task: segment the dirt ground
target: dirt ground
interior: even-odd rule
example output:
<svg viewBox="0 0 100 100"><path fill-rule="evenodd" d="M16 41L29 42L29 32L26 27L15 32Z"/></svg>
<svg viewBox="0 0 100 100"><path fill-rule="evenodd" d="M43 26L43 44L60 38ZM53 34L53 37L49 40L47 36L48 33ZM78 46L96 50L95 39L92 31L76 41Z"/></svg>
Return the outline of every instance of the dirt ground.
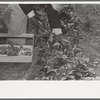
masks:
<svg viewBox="0 0 100 100"><path fill-rule="evenodd" d="M20 63L22 64L16 63L0 63L0 80L18 80L22 79L25 73L29 68L30 64Z"/></svg>

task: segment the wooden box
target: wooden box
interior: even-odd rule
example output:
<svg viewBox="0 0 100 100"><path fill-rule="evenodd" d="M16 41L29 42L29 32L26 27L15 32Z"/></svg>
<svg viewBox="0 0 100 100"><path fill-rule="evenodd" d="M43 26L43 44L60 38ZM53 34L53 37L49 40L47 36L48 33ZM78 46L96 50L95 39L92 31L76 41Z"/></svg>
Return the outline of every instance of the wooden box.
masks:
<svg viewBox="0 0 100 100"><path fill-rule="evenodd" d="M19 63L28 63L32 61L32 59L33 47L30 45L22 45L24 46L14 45L12 48L11 45L6 45L8 44L4 45L6 44L2 45L0 45L0 62L6 62ZM16 54L16 49L18 49L18 51ZM15 52L15 54L13 53L11 52ZM12 49L13 48L15 49Z"/></svg>

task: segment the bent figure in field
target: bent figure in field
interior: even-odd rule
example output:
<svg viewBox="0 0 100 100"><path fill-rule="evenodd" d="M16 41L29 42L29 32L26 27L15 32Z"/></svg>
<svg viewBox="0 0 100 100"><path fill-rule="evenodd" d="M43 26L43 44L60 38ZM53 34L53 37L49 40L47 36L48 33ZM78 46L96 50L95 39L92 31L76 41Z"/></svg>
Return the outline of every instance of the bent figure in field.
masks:
<svg viewBox="0 0 100 100"><path fill-rule="evenodd" d="M13 34L17 35L16 34L20 35L28 33L26 32L27 28L27 19L29 19L34 16L34 13L30 12L33 10L33 7L29 7L31 6L27 5L26 9L22 9L20 5L18 4L9 4L9 5L4 12L2 16L2 18L6 27L8 31L7 34L12 34L15 35ZM19 38L8 38L7 41L7 43L12 44L17 44L24 45L26 40L27 39ZM26 10L26 13L23 12Z"/></svg>
<svg viewBox="0 0 100 100"><path fill-rule="evenodd" d="M6 27L8 30L8 34L20 34L18 35L26 34L27 26L27 19L31 19L37 26L38 28L40 25L35 15L34 6L33 4L9 4L9 5L3 14L3 16L2 16ZM60 21L57 15L56 10L58 9L59 11L59 6L57 5L46 4L45 6L45 10L46 9L49 22L51 28L53 33L57 34L62 33L61 28ZM27 39L19 38L21 39L17 38L11 38L7 39L8 44L9 43L18 44L24 45L26 40Z"/></svg>

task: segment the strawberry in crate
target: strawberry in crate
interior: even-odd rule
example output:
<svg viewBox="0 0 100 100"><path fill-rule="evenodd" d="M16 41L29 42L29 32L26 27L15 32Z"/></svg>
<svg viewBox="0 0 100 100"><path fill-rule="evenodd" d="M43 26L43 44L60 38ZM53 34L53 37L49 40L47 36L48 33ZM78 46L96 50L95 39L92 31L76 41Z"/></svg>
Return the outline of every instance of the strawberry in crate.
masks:
<svg viewBox="0 0 100 100"><path fill-rule="evenodd" d="M0 55L7 55L7 46L0 46Z"/></svg>

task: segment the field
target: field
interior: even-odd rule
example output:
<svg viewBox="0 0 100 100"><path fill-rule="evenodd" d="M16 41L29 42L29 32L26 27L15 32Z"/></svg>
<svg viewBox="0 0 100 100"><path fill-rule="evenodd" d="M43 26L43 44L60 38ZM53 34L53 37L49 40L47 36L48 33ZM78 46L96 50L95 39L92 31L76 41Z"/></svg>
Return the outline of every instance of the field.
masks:
<svg viewBox="0 0 100 100"><path fill-rule="evenodd" d="M34 58L36 57L37 61L37 66L35 66L32 70L32 66L31 63L26 64L24 63L0 63L0 80L18 80L25 79L26 73L30 74L31 72L31 78L29 79L44 80L86 80L84 79L91 80L99 80L100 74L100 6L95 4L89 4L91 5L83 4L74 4L70 5L65 5L63 9L58 13L59 17L60 17L64 35L63 34L60 38L60 43L58 43L57 37L48 35L50 31L50 27L45 25L47 25L47 18L44 22L43 16L45 15L45 12L42 12L42 17L39 19L41 19L44 26L40 29L39 28L38 33L40 33L43 35L38 34L38 38L35 38L35 50L37 51L37 55ZM36 28L29 20L28 25L28 33L37 33ZM8 5L0 5L0 16L2 15L1 12L2 13L7 6ZM27 39L26 44L32 44L32 40L28 40ZM5 43L5 39L0 39L1 44ZM33 79L34 74L39 74L37 75ZM44 36L45 32L46 33L48 34ZM32 63L33 64L34 60Z"/></svg>

